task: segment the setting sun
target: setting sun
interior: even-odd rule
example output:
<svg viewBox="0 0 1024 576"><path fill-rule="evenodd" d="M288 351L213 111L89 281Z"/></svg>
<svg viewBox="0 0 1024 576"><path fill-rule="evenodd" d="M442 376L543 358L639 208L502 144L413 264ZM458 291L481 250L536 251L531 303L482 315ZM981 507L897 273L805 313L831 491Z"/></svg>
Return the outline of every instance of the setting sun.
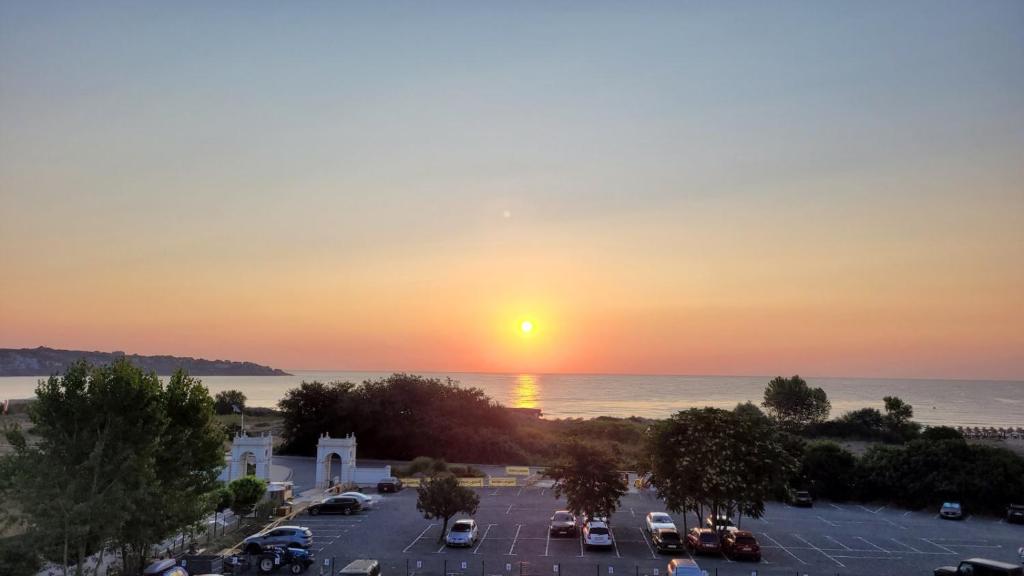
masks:
<svg viewBox="0 0 1024 576"><path fill-rule="evenodd" d="M531 333L534 327L532 322L528 320L521 322L520 327L521 332L525 334Z"/></svg>

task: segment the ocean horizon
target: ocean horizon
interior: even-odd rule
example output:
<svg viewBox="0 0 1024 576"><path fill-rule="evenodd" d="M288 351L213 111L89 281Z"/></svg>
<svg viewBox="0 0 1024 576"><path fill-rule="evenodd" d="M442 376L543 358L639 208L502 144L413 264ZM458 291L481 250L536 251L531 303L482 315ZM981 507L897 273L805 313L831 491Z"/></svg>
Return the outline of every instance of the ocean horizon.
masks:
<svg viewBox="0 0 1024 576"><path fill-rule="evenodd" d="M759 405L770 376L710 376L599 374L509 374L453 372L410 372L428 377L449 378L466 387L477 387L493 399L509 407L540 409L546 418L591 418L600 416L662 418L687 408L708 406L728 409L747 400ZM914 420L929 425L1003 427L1020 426L1024 420L1024 381L1002 380L950 380L942 379L807 377L808 384L825 389L832 404L831 418L864 407L883 408L883 396L896 395L914 406ZM274 407L287 391L306 381L347 381L356 383L386 377L395 372L373 371L290 370L291 376L198 376L212 393L237 388L246 394L250 406ZM5 398L32 398L39 377L0 377L0 394Z"/></svg>

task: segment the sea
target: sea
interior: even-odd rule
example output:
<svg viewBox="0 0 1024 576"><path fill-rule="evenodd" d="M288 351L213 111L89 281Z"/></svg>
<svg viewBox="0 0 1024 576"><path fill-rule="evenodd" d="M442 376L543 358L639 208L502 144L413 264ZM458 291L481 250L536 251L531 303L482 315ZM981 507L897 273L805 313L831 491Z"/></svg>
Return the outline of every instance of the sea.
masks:
<svg viewBox="0 0 1024 576"><path fill-rule="evenodd" d="M451 379L461 386L479 388L494 400L511 407L541 409L544 418L590 418L599 416L663 418L686 408L705 406L727 408L749 401L759 404L770 377L753 376L602 375L454 373L419 373L425 376ZM915 420L924 424L979 427L1024 427L1024 381L933 380L929 379L873 379L822 377L806 378L810 385L823 388L830 399L833 417L848 411L866 407L882 408L884 396L898 396L913 406ZM212 393L230 389L243 390L250 406L274 407L289 389L297 387L304 381L346 381L355 383L387 377L389 372L322 371L292 370L290 376L205 376L200 378ZM0 399L32 398L39 377L0 377Z"/></svg>

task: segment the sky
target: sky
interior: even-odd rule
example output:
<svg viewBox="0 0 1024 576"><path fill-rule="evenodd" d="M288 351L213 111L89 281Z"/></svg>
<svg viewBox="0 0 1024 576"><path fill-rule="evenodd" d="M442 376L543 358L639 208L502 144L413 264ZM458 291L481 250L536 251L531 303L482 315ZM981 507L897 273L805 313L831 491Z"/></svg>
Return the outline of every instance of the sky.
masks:
<svg viewBox="0 0 1024 576"><path fill-rule="evenodd" d="M52 347L249 360L292 369L776 375L1024 379L1024 2L954 2L251 2L97 3L3 2L0 6L0 347Z"/></svg>

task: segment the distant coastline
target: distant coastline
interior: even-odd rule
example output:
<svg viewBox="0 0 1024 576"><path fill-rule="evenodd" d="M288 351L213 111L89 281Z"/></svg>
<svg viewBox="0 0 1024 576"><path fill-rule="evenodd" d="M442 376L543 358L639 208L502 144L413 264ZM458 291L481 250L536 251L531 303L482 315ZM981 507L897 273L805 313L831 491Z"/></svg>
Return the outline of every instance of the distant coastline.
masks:
<svg viewBox="0 0 1024 576"><path fill-rule="evenodd" d="M108 352L52 349L47 347L19 349L0 349L0 376L47 376L64 372L68 366L82 358L95 365L109 364L121 358L126 358L146 371L153 371L160 375L168 375L183 367L192 376L291 376L288 372L251 362L207 359L164 355L150 356L124 353L120 351Z"/></svg>

